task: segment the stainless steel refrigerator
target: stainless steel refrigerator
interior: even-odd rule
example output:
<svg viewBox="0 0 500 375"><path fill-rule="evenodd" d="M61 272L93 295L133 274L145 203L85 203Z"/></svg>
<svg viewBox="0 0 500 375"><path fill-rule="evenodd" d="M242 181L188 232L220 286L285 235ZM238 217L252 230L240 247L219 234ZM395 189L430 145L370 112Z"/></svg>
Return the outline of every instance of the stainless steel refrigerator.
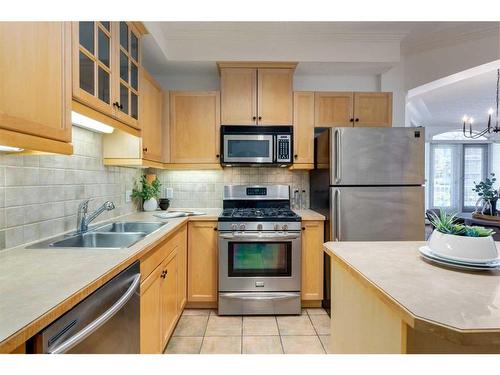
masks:
<svg viewBox="0 0 500 375"><path fill-rule="evenodd" d="M327 218L326 240L337 241L375 241L424 240L425 227L424 220L424 144L425 140L423 128L329 128L315 138L315 167L310 176L311 208L323 212Z"/></svg>
<svg viewBox="0 0 500 375"><path fill-rule="evenodd" d="M425 136L423 128L328 128L315 138L315 168L310 175L310 195L311 208L325 215L325 241L396 241L425 240L424 206L424 148ZM330 314L330 259L325 255L324 299L323 306Z"/></svg>

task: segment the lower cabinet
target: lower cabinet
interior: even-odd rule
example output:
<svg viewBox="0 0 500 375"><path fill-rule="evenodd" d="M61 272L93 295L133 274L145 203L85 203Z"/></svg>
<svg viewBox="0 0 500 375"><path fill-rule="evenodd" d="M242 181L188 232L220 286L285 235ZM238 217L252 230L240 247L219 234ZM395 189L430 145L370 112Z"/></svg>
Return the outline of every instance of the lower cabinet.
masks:
<svg viewBox="0 0 500 375"><path fill-rule="evenodd" d="M149 252L141 261L141 268L142 280L140 290L141 305L140 328L140 341L141 353L155 354L162 353L182 312L183 305L186 298L186 275L187 269L186 264L187 232L186 225L179 229L175 233Z"/></svg>
<svg viewBox="0 0 500 375"><path fill-rule="evenodd" d="M193 221L188 224L188 297L188 303L204 303L209 305L217 303L218 291L218 248L217 250L218 242L217 221Z"/></svg>
<svg viewBox="0 0 500 375"><path fill-rule="evenodd" d="M301 299L304 301L321 301L323 298L323 265L324 221L302 221L302 280Z"/></svg>

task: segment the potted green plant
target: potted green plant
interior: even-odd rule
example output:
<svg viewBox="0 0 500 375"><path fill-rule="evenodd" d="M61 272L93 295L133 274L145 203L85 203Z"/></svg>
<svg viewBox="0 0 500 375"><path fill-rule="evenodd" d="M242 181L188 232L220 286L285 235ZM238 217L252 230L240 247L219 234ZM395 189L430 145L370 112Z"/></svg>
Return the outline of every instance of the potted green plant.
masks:
<svg viewBox="0 0 500 375"><path fill-rule="evenodd" d="M439 216L432 212L430 220L435 229L429 238L428 245L431 250L439 255L456 260L470 262L487 261L499 258L496 246L492 236L495 232L492 230L477 226L470 226L457 223L456 214L448 214L443 211Z"/></svg>
<svg viewBox="0 0 500 375"><path fill-rule="evenodd" d="M132 197L133 199L142 201L143 211L155 211L158 206L157 198L159 197L161 184L156 175L150 183L144 174L140 179L139 183L136 182L135 186L132 192Z"/></svg>
<svg viewBox="0 0 500 375"><path fill-rule="evenodd" d="M496 205L500 195L499 190L496 190L493 186L496 181L495 174L491 172L491 178L486 178L485 180L478 183L474 182L475 186L472 190L477 193L479 197L478 204L481 202L483 203L480 213L494 216L496 213Z"/></svg>

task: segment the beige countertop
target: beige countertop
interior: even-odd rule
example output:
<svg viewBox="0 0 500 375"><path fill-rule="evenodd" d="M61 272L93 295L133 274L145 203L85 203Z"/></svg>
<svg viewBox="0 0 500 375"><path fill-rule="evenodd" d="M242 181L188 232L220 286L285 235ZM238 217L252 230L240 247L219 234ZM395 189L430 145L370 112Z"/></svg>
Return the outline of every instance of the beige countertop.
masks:
<svg viewBox="0 0 500 375"><path fill-rule="evenodd" d="M205 215L166 219L155 218L152 213L142 212L116 217L106 221L168 221L167 225L126 249L68 249L56 248L46 249L27 249L28 244L14 248L0 251L0 353L10 351L68 310L86 296L144 255L165 237L187 221L216 221L222 210L201 208L192 210L205 212ZM311 210L296 210L303 220L324 220L323 216ZM175 207L170 210L180 210Z"/></svg>
<svg viewBox="0 0 500 375"><path fill-rule="evenodd" d="M293 210L296 214L300 216L302 220L311 221L324 221L326 217L310 209L303 209L301 210Z"/></svg>
<svg viewBox="0 0 500 375"><path fill-rule="evenodd" d="M75 294L82 293L86 296L97 289L100 285L113 277L145 254L167 235L189 220L216 221L221 209L196 209L207 213L206 215L185 217L164 220L153 217L153 213L141 212L122 216L108 221L167 221L168 224L132 246L124 249L25 249L29 244L6 250L0 251L0 353L10 351L84 298L74 299Z"/></svg>
<svg viewBox="0 0 500 375"><path fill-rule="evenodd" d="M385 298L386 302L393 304L417 326L433 329L431 325L444 327L462 333L500 332L500 270L483 272L465 272L439 267L425 261L419 256L418 248L427 242L327 242L324 247L326 252L348 269L361 281ZM500 248L498 241L496 246Z"/></svg>

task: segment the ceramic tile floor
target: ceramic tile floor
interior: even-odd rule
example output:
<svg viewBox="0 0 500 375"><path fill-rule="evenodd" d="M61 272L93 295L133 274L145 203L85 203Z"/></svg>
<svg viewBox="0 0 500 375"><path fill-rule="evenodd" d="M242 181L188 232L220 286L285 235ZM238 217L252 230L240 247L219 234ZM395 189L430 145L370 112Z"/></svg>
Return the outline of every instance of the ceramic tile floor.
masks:
<svg viewBox="0 0 500 375"><path fill-rule="evenodd" d="M164 353L167 354L324 354L329 352L330 332L330 319L324 310L320 308L303 309L301 316L218 316L215 310L205 309L186 309L181 317Z"/></svg>

